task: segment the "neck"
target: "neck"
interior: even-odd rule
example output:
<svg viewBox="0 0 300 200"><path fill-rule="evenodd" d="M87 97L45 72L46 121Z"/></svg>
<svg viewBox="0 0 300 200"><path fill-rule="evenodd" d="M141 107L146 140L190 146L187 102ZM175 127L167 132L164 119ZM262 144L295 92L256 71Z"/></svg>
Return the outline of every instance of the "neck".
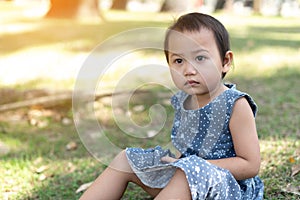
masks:
<svg viewBox="0 0 300 200"><path fill-rule="evenodd" d="M192 100L198 108L200 108L208 104L209 103L226 90L229 89L222 83L221 82L220 86L209 92L205 94L198 95L194 95L192 96Z"/></svg>

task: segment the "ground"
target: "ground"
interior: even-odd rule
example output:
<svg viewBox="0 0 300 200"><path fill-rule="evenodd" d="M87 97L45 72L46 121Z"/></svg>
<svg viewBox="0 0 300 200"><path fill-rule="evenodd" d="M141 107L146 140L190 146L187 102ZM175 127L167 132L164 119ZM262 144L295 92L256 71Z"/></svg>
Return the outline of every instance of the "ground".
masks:
<svg viewBox="0 0 300 200"><path fill-rule="evenodd" d="M29 105L21 108L1 111L0 120L0 199L78 199L81 194L76 192L80 185L92 181L105 168L107 161L96 155L97 159L86 150L92 148L84 146L73 120L74 116L71 98L77 74L93 49L107 39L123 31L139 27L167 27L174 17L169 14L112 12L105 13L108 22L96 22L61 20L46 20L39 18L31 18L17 17L19 12L14 10L14 14L9 16L3 14L8 8L2 9L0 14L7 17L1 18L0 77L0 109L7 104L44 97L65 94L71 97L63 100ZM259 109L256 121L261 146L262 162L260 176L265 184L265 199L299 199L299 173L300 155L300 124L299 90L300 60L300 24L298 18L288 18L249 16L237 16L217 14L215 16L223 22L230 32L232 49L235 54L234 66L225 81L236 83L239 89L250 94L258 105ZM92 104L96 109L95 116L104 130L105 136L120 148L130 145L148 147L169 142L168 136L171 128L173 111L168 100L174 90L170 85L145 84L145 74L138 73L137 77L130 77L131 83L122 90L125 94L143 85L141 93L137 92L130 100L121 101L119 96L100 97ZM111 94L116 81L133 70L132 66L138 66L150 63L165 65L163 55L159 52L146 50L131 53L118 59L119 67L106 73L103 79L105 84L100 87L100 93ZM145 131L146 138L138 139L123 134L113 114L119 114L121 120L130 119L141 127L151 122L148 113L153 104L159 104L167 114L165 120L165 129L152 139L146 139L156 133L151 128ZM133 185L130 185L123 199L144 199L150 197ZM154 74L157 79L167 78L164 72L160 74L146 73L147 76ZM119 103L111 107L111 98L116 98ZM160 121L152 121L158 127Z"/></svg>

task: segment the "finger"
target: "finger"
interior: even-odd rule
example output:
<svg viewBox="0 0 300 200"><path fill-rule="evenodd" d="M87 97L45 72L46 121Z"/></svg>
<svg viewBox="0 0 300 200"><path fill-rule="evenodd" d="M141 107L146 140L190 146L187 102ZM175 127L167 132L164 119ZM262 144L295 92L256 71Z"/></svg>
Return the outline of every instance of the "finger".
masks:
<svg viewBox="0 0 300 200"><path fill-rule="evenodd" d="M161 161L164 162L169 162L167 163L175 162L177 159L167 156L165 156L161 158Z"/></svg>

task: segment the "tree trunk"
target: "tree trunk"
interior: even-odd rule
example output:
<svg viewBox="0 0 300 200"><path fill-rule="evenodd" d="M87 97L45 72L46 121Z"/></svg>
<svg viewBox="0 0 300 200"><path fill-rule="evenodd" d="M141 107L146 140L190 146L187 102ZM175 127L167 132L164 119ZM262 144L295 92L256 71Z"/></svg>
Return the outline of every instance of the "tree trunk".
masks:
<svg viewBox="0 0 300 200"><path fill-rule="evenodd" d="M188 7L189 1L177 0L164 0L163 4L160 11L163 12L179 12L186 11Z"/></svg>
<svg viewBox="0 0 300 200"><path fill-rule="evenodd" d="M113 0L113 3L111 9L124 10L126 10L127 2L127 0Z"/></svg>
<svg viewBox="0 0 300 200"><path fill-rule="evenodd" d="M98 0L50 0L51 4L51 7L48 12L46 16L46 17L53 18L99 18L99 17L103 18L98 8Z"/></svg>
<svg viewBox="0 0 300 200"><path fill-rule="evenodd" d="M254 0L253 5L253 11L256 13L260 13L260 0Z"/></svg>
<svg viewBox="0 0 300 200"><path fill-rule="evenodd" d="M233 5L234 1L232 0L226 0L225 3L225 5L224 6L226 11L230 13L233 11Z"/></svg>

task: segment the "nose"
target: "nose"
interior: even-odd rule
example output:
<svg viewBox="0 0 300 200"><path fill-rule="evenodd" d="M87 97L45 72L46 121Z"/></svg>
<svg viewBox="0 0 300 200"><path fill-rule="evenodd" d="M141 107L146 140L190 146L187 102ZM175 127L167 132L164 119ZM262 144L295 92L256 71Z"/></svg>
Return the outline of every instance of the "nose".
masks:
<svg viewBox="0 0 300 200"><path fill-rule="evenodd" d="M190 62L187 62L185 63L184 74L186 76L194 75L198 72L197 71L194 65Z"/></svg>

